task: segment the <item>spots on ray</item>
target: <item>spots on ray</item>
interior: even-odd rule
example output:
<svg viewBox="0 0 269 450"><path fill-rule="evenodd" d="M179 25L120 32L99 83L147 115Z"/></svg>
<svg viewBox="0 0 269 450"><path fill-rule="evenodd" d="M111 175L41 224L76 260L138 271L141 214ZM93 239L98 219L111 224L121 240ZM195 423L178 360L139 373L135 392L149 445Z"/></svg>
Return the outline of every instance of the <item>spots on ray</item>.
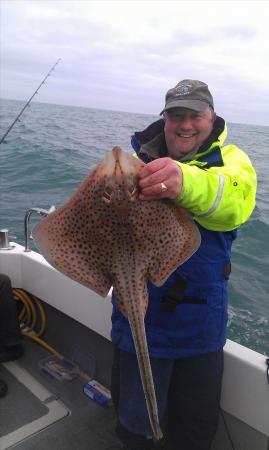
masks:
<svg viewBox="0 0 269 450"><path fill-rule="evenodd" d="M143 319L146 312L148 300L146 285L149 278L157 284L162 283L177 266L183 262L199 247L199 234L191 219L179 208L164 200L148 202L142 202L129 195L136 187L138 193L138 172L144 163L124 153L119 147L111 152L84 181L68 202L37 225L33 231L34 238L41 251L51 264L71 278L103 295L107 294L112 284L116 289L118 306L129 319L136 348L150 419L155 436L160 438L156 400L149 361ZM108 205L103 200L103 194L108 185L117 192Z"/></svg>

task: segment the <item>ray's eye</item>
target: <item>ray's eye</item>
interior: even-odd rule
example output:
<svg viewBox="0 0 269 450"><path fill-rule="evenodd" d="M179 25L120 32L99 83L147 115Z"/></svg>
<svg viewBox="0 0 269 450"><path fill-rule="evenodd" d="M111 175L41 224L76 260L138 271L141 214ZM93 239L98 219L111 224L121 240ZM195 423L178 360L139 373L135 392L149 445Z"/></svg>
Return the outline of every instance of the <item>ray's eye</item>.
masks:
<svg viewBox="0 0 269 450"><path fill-rule="evenodd" d="M133 185L132 185L128 187L129 194L132 196L134 196L136 194L137 190L137 188Z"/></svg>
<svg viewBox="0 0 269 450"><path fill-rule="evenodd" d="M134 201L136 199L138 191L137 187L136 187L133 185L129 185L126 190L125 192L126 192L127 197L130 201Z"/></svg>
<svg viewBox="0 0 269 450"><path fill-rule="evenodd" d="M132 201L136 199L138 192L138 183L137 179L133 176L131 176L130 179L128 179L125 185L125 192L127 196L128 199Z"/></svg>
<svg viewBox="0 0 269 450"><path fill-rule="evenodd" d="M114 192L113 193L113 189L111 187L107 186L103 193L102 199L107 203L110 203L112 201Z"/></svg>

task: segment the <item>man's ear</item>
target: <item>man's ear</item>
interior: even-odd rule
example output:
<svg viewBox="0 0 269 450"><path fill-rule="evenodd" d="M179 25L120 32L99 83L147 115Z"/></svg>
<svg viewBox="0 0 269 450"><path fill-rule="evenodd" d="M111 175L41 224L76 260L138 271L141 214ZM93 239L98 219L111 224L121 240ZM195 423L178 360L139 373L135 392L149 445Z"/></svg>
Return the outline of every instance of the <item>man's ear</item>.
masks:
<svg viewBox="0 0 269 450"><path fill-rule="evenodd" d="M213 109L212 112L212 123L214 123L216 119L217 115L214 111Z"/></svg>

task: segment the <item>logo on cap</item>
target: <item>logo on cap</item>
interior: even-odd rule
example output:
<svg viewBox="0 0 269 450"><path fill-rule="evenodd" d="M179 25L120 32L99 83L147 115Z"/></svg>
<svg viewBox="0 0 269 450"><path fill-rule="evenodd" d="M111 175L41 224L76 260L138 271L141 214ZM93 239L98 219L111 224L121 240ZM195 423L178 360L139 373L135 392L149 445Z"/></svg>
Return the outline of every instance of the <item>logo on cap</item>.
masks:
<svg viewBox="0 0 269 450"><path fill-rule="evenodd" d="M182 84L175 87L176 94L175 95L177 96L186 95L190 94L192 86L189 84Z"/></svg>

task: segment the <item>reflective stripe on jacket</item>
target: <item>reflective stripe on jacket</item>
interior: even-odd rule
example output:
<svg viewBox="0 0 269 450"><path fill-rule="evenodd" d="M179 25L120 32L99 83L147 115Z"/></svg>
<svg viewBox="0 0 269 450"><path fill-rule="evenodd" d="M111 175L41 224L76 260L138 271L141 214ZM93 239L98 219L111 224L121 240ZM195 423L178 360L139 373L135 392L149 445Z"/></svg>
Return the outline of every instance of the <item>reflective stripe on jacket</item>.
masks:
<svg viewBox="0 0 269 450"><path fill-rule="evenodd" d="M156 287L148 282L149 304L145 320L145 325L149 350L150 354L157 357L172 358L186 357L216 351L225 344L228 312L227 303L227 280L229 279L231 247L236 235L236 228L247 220L255 205L256 179L255 172L246 154L233 145L222 147L226 134L226 127L223 119L217 118L216 125L210 138L198 151L193 161L185 162L177 162L181 167L184 179L184 189L176 201L192 212L201 234L201 245L195 254L175 271L161 287ZM159 156L166 156L162 121L158 121L143 132L135 134L132 139L133 146L140 158L147 162ZM112 339L123 350L134 352L134 348L128 321L118 310L113 294Z"/></svg>

